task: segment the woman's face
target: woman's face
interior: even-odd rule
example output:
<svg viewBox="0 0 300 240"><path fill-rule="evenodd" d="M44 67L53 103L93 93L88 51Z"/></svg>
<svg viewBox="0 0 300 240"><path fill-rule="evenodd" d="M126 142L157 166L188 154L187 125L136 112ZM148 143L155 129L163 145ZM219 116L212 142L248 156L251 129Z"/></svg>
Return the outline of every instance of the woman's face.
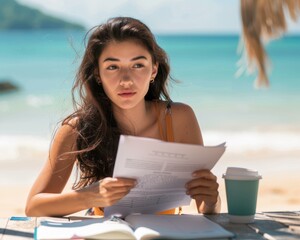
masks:
<svg viewBox="0 0 300 240"><path fill-rule="evenodd" d="M153 63L151 55L143 45L137 41L131 40L120 42L112 42L107 45L102 52L98 60L99 74L101 83L106 94L110 99L114 105L122 109L129 109L133 108L143 101L146 94L149 88L150 80L155 78L157 73L158 65Z"/></svg>

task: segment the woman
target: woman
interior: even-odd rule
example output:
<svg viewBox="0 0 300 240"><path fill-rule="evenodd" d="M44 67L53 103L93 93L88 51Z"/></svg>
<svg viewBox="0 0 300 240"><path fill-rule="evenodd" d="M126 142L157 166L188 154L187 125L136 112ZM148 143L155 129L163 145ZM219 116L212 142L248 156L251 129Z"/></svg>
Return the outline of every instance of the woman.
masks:
<svg viewBox="0 0 300 240"><path fill-rule="evenodd" d="M157 44L154 37L149 28L138 20L131 18L119 17L111 19L106 23L95 28L89 39L83 59L79 69L73 89L73 97L76 107L76 111L65 119L55 135L50 151L48 160L34 184L28 197L26 212L27 216L62 216L86 209L96 209L96 213L101 209L112 205L125 196L136 184L135 179L111 178L120 134L125 134L191 144L203 144L201 133L194 112L189 106L179 103L171 103L167 88L169 77L169 66L166 54ZM187 194L196 200L198 211L202 213L214 213L220 211L220 204L216 177L208 170L195 171L190 181L186 184ZM69 178L75 162L80 170L80 178L74 185L74 190L70 192L62 192ZM80 103L75 101L75 90L79 91Z"/></svg>

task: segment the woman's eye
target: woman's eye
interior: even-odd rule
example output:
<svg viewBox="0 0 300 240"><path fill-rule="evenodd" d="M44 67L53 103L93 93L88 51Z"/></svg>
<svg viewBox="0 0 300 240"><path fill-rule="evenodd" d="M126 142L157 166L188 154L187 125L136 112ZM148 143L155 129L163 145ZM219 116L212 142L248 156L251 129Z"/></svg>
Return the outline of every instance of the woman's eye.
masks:
<svg viewBox="0 0 300 240"><path fill-rule="evenodd" d="M117 66L113 65L109 66L108 65L107 70L113 70L117 69Z"/></svg>
<svg viewBox="0 0 300 240"><path fill-rule="evenodd" d="M141 68L145 66L142 64L136 64L132 67L137 68Z"/></svg>

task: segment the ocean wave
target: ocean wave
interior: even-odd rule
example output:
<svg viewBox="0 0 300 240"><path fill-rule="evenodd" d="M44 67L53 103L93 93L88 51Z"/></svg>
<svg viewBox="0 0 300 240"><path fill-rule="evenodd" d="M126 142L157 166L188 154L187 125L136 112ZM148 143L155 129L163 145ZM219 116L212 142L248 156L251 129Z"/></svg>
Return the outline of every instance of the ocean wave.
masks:
<svg viewBox="0 0 300 240"><path fill-rule="evenodd" d="M279 131L269 132L260 132L254 131L248 132L244 131L238 132L212 132L204 132L203 134L205 145L213 145L218 144L222 142L226 142L227 149L234 153L240 153L248 151L262 151L264 150L277 152L294 151L300 151L300 132L283 132Z"/></svg>
<svg viewBox="0 0 300 240"><path fill-rule="evenodd" d="M300 132L224 132L215 132L211 131L209 132L203 132L203 136L205 143L205 145L210 146L219 144L226 141L227 151L229 152L238 154L251 151L252 152L268 151L277 152L293 152L291 151L300 152ZM48 153L51 139L34 136L22 135L18 136L10 135L0 135L0 161L16 161L22 159L29 158L46 157Z"/></svg>
<svg viewBox="0 0 300 240"><path fill-rule="evenodd" d="M40 157L42 156L46 156L49 148L50 140L45 138L34 136L22 135L18 136L10 135L0 135L0 161L15 161L23 159Z"/></svg>
<svg viewBox="0 0 300 240"><path fill-rule="evenodd" d="M40 107L52 105L54 102L54 98L48 95L29 95L26 97L26 101L27 105L31 106L32 107L38 108Z"/></svg>
<svg viewBox="0 0 300 240"><path fill-rule="evenodd" d="M21 95L19 96L17 95L13 98L6 100L0 99L0 113L8 113L16 111L16 109L23 110L21 109L36 108L41 108L51 106L55 104L55 97L51 95L36 95L30 94L25 96Z"/></svg>
<svg viewBox="0 0 300 240"><path fill-rule="evenodd" d="M9 111L9 105L8 101L0 101L0 112L5 112Z"/></svg>

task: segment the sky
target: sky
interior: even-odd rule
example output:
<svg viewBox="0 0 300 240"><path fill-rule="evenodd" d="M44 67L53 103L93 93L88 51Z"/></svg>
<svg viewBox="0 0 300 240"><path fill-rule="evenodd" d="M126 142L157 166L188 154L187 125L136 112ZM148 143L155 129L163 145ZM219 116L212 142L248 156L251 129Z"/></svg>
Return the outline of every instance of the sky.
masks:
<svg viewBox="0 0 300 240"><path fill-rule="evenodd" d="M82 24L88 29L94 26L104 22L110 17L123 16L127 16L134 17L139 19L149 26L152 31L156 33L205 33L214 34L235 33L239 34L241 30L240 11L239 9L240 5L239 0L147 0L17 0L19 3L36 8L44 12L64 19ZM300 34L300 18L296 23L288 21L289 33L293 33Z"/></svg>

